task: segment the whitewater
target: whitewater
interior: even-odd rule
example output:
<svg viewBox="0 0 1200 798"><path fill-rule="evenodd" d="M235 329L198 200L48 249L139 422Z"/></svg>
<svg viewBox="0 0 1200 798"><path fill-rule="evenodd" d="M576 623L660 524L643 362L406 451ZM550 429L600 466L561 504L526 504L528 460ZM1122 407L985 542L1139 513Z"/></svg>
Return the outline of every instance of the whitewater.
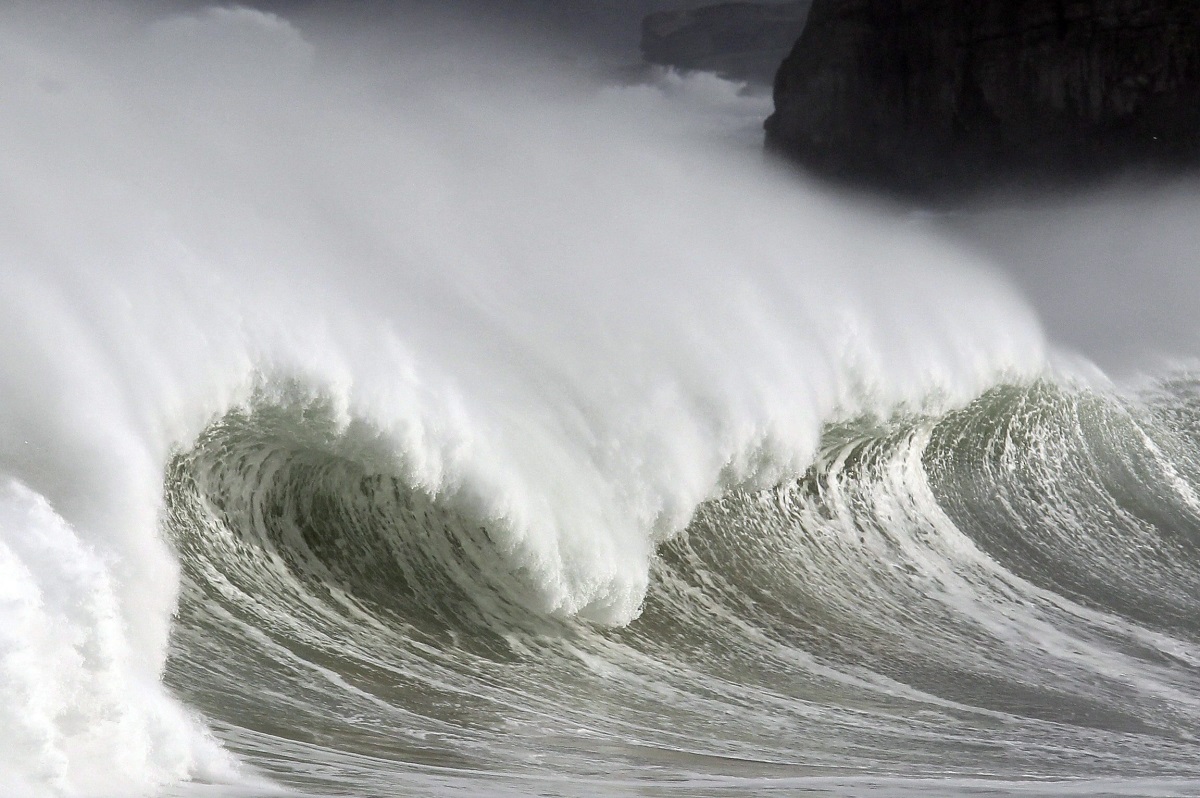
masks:
<svg viewBox="0 0 1200 798"><path fill-rule="evenodd" d="M388 27L235 8L15 2L0 8L0 764L0 796L801 795L1195 795L1200 789L1200 390L1187 306L1173 316L1171 362L1123 338L1123 354L1145 352L1138 379L1114 383L1082 353L1056 340L1023 290L1045 270L996 268L994 238L962 233L976 221L948 224L838 196L761 157L756 130L765 101L713 76L660 73L628 86L589 62L566 62L518 36L410 18ZM1193 193L1171 198L1171 230L1192 230ZM1073 232L1125 213L1120 202L1062 224Z"/></svg>

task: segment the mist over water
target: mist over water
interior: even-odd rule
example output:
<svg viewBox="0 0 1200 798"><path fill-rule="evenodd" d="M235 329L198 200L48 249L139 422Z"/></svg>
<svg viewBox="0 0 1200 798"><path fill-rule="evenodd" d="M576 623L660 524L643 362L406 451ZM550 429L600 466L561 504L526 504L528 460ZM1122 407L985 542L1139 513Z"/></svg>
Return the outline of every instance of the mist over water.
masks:
<svg viewBox="0 0 1200 798"><path fill-rule="evenodd" d="M1198 194L1194 180L1184 178L1168 184L1148 185L1131 179L1078 197L1039 198L994 203L943 222L1011 277L1030 302L1057 345L1083 354L1120 379L1163 371L1172 363L1194 363L1200 344L1195 308L1200 307L1200 275L1195 267L1200 241Z"/></svg>
<svg viewBox="0 0 1200 798"><path fill-rule="evenodd" d="M1180 368L1119 395L1041 329L1086 331L1108 312L1103 277L1067 313L1038 315L1019 292L1038 247L1008 246L1002 214L955 227L836 198L764 162L752 141L765 102L711 76L662 73L645 85L617 86L536 47L435 18L363 27L363 17L284 16L247 9L12 3L0 17L0 609L0 791L6 795L513 794L917 794L1046 793L1187 795L1195 791L1198 688L1197 383ZM1178 277L1177 308L1120 356L1190 355L1184 212L1159 217L1152 202L1137 211L1170 233L1136 254ZM1091 230L1090 214L1070 210L1062 229ZM1071 241L1045 234L1045 249L1071 256ZM1179 331L1179 349L1160 349L1166 331ZM1182 187L1169 207L1191 207Z"/></svg>

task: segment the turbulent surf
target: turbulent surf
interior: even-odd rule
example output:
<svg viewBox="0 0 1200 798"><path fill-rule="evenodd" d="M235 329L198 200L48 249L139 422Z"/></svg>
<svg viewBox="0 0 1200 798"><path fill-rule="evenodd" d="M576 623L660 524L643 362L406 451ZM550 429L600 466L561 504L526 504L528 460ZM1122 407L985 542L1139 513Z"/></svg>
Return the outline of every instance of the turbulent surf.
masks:
<svg viewBox="0 0 1200 798"><path fill-rule="evenodd" d="M748 132L764 102L712 77L664 74L632 87L518 46L424 19L370 28L235 8L148 12L124 5L16 4L0 12L0 259L0 793L22 796L85 795L1194 795L1200 786L1200 377L1181 364L1134 384L1114 384L1046 339L1038 318L1002 273L925 220L841 200L761 161Z"/></svg>

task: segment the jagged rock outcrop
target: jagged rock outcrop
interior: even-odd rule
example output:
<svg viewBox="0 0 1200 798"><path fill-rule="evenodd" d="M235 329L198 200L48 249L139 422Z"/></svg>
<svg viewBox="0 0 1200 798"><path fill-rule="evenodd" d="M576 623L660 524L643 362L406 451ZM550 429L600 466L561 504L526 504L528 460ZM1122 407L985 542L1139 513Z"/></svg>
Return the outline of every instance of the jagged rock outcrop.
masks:
<svg viewBox="0 0 1200 798"><path fill-rule="evenodd" d="M767 146L820 173L920 193L979 189L999 183L1024 183L1101 176L1129 167L1171 168L1196 162L1200 153L1200 3L1195 0L998 0L989 3L958 0L814 0L806 28L777 74L774 86L776 111L766 122Z"/></svg>
<svg viewBox="0 0 1200 798"><path fill-rule="evenodd" d="M730 2L681 11L668 11L651 14L643 20L641 44L643 58L647 63L672 66L682 69L711 71L728 78L768 84L772 81L782 60L789 53L803 29L811 0L801 2L773 3Z"/></svg>

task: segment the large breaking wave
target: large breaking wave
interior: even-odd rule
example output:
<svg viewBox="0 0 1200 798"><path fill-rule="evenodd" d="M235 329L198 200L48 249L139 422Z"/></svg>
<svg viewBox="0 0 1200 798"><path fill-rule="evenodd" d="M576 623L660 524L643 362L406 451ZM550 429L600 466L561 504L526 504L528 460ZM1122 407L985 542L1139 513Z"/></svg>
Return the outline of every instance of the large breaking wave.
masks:
<svg viewBox="0 0 1200 798"><path fill-rule="evenodd" d="M150 18L120 6L17 5L1 11L0 359L0 790L19 795L154 793L212 782L220 795L284 788L317 794L751 792L829 788L962 794L998 780L1020 791L1047 779L1169 794L1197 774L1197 388L1184 371L1136 396L1055 374L1033 313L987 266L904 219L845 205L772 170L722 132L757 114L757 101L712 78L665 75L657 85L609 89L512 51L460 40L449 52L422 29L386 41L314 27L239 8Z"/></svg>

